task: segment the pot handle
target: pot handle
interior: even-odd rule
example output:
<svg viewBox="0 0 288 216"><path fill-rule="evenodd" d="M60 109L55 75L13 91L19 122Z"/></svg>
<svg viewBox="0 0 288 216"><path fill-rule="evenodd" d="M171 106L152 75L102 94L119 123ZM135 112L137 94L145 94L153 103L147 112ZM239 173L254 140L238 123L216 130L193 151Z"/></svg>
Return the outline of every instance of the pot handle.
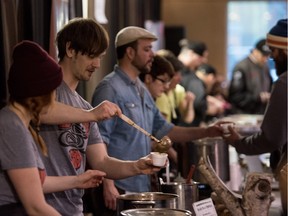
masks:
<svg viewBox="0 0 288 216"><path fill-rule="evenodd" d="M146 208L144 207L149 208L154 208L156 204L156 202L154 201L132 201L131 204L136 208L144 208L142 207Z"/></svg>

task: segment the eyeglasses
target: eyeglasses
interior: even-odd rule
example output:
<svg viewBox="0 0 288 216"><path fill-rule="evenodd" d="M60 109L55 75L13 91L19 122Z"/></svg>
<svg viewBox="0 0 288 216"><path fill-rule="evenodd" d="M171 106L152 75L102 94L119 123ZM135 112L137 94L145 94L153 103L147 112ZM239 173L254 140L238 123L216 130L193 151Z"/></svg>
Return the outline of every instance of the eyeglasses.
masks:
<svg viewBox="0 0 288 216"><path fill-rule="evenodd" d="M156 79L162 82L163 85L170 85L171 81L169 79L169 81L156 77L153 78Z"/></svg>

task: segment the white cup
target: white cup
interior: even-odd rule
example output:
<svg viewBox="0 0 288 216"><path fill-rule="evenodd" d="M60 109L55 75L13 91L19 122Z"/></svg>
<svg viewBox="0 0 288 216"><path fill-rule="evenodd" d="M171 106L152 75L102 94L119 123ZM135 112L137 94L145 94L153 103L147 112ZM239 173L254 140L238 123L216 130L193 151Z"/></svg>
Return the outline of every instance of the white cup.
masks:
<svg viewBox="0 0 288 216"><path fill-rule="evenodd" d="M153 152L151 152L152 159L153 163L154 166L163 167L165 165L168 155L167 153Z"/></svg>

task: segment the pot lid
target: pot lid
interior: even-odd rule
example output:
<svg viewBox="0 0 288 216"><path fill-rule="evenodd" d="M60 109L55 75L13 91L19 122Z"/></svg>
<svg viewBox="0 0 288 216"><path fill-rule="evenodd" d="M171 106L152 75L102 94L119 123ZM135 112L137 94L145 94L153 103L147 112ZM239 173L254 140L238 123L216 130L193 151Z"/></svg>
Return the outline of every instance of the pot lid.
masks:
<svg viewBox="0 0 288 216"><path fill-rule="evenodd" d="M151 200L155 201L156 200L164 200L175 199L179 197L177 194L168 193L156 192L145 192L141 193L137 193L127 194L123 194L118 196L117 199L124 200L139 200L144 201Z"/></svg>
<svg viewBox="0 0 288 216"><path fill-rule="evenodd" d="M186 210L175 209L161 208L143 208L139 209L132 209L121 211L121 215L124 216L137 216L141 215L150 216L192 216L192 214L190 211Z"/></svg>

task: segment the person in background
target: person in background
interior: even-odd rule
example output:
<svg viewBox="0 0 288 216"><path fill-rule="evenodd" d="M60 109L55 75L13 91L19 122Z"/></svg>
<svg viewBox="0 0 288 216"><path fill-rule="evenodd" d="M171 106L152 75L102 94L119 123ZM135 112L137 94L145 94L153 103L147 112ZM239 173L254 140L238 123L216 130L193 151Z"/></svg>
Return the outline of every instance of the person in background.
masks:
<svg viewBox="0 0 288 216"><path fill-rule="evenodd" d="M101 182L106 173L90 170L83 174L76 176L46 176L45 168L38 151L42 151L45 156L49 157L45 143L39 134L40 115L47 113L55 103L55 89L61 84L63 75L61 69L55 61L37 44L31 41L23 41L15 46L13 52L13 62L10 68L8 80L8 87L10 96L8 105L0 110L0 174L0 214L10 216L33 215L45 215L50 216L55 215L61 215L56 210L45 201L43 191L47 193L66 190L74 188L80 188L97 187Z"/></svg>
<svg viewBox="0 0 288 216"><path fill-rule="evenodd" d="M105 54L109 43L109 39L106 30L99 24L92 19L76 18L69 21L57 34L56 42L58 50L59 64L63 72L63 81L56 90L56 100L67 105L72 106L78 110L82 110L84 115L77 115L73 112L63 112L62 115L68 113L70 119L68 123L52 124L49 119L49 115L42 117L44 123L50 123L41 126L41 134L47 145L49 157L41 155L48 174L52 176L72 175L76 175L84 173L86 168L86 160L92 170L100 170L106 173L105 177L115 179L124 178L135 175L145 174L150 174L160 170L152 165L152 161L147 155L140 158L135 158L134 161L120 160L108 156L105 144L103 142L97 124L95 120L99 121L114 117L123 114L118 106L108 101L104 101L95 108L95 112L98 113L98 119L84 119L85 113L91 110L92 106L79 95L76 90L79 81L88 81L92 75L100 66L101 59ZM46 194L45 197L48 203L60 212L63 216L78 216L83 215L83 204L82 197L85 190L78 188L61 192Z"/></svg>
<svg viewBox="0 0 288 216"><path fill-rule="evenodd" d="M141 73L139 76L140 79L145 85L154 100L155 101L169 89L169 87L171 80L174 75L174 71L172 66L171 63L164 58L159 55L155 54L153 62L150 71L146 73ZM173 147L170 147L167 152L170 163L171 164L177 164L177 153ZM157 187L158 178L152 180L152 185L156 186L152 191L157 191L158 189ZM152 144L152 151L156 151L153 147L154 145L158 145L154 141ZM161 173L162 172L158 173L159 177L161 177ZM159 111L163 114L161 110Z"/></svg>
<svg viewBox="0 0 288 216"><path fill-rule="evenodd" d="M197 69L195 73L201 82L195 82L195 85L198 84L198 85L194 87L194 91L196 96L196 98L203 98L203 107L204 111L206 106L206 109L205 118L203 119L203 123L207 124L211 120L216 117L217 118L224 114L226 110L226 109L230 107L228 103L224 99L216 97L217 96L212 95L212 89L217 81L216 79L217 75L217 71L216 70L212 65L208 64L201 64ZM205 102L206 99L206 104Z"/></svg>
<svg viewBox="0 0 288 216"><path fill-rule="evenodd" d="M196 68L195 71L186 74L185 79L183 75L183 81L181 82L186 90L192 91L195 95L194 107L195 111L195 117L194 121L190 124L185 123L181 123L181 125L186 126L193 125L195 124L200 126L202 125L206 125L208 120L208 116L218 116L224 113L224 102L209 94L212 87L216 81L216 69L212 66L206 63L203 63Z"/></svg>
<svg viewBox="0 0 288 216"><path fill-rule="evenodd" d="M283 211L283 215L287 215L287 58L288 46L287 23L287 19L281 19L270 30L267 35L266 42L271 51L271 56L274 60L278 79L273 85L271 95L261 126L261 131L250 136L246 137L240 136L233 128L229 128L231 135L226 137L223 137L227 143L235 147L237 152L249 155L256 155L264 153L271 153L270 160L270 165L275 175L276 179L280 180L280 189Z"/></svg>
<svg viewBox="0 0 288 216"><path fill-rule="evenodd" d="M193 121L195 113L194 110L193 105L195 97L193 93L188 91L186 92L183 86L179 85L182 79L181 71L184 67L181 61L177 59L177 58L171 51L162 49L157 51L156 53L161 56L168 60L172 64L174 71L174 75L171 80L168 90L166 92L156 99L156 105L160 111L164 116L168 122L172 122L173 124L178 125L181 120L186 123L190 123Z"/></svg>
<svg viewBox="0 0 288 216"><path fill-rule="evenodd" d="M159 97L166 91L168 90L171 80L174 75L174 71L172 66L171 63L164 58L158 55L155 55L153 61L150 72L142 73L139 76L140 80L143 82L150 93L155 102L158 97Z"/></svg>
<svg viewBox="0 0 288 216"><path fill-rule="evenodd" d="M270 94L272 82L272 78L270 75L270 71L269 67L267 63L270 55L270 51L265 39L260 39L256 44L249 55L238 63L236 65L233 70L232 77L229 88L228 97L229 102L232 104L232 113L236 114L240 113L249 114L264 114L265 109L270 97Z"/></svg>
<svg viewBox="0 0 288 216"><path fill-rule="evenodd" d="M183 39L179 41L179 44L181 48L180 52L178 56L178 59L184 64L185 68L183 75L189 74L197 69L201 64L209 62L208 61L209 52L205 43L200 41L190 41L187 39ZM183 78L184 80L184 75Z"/></svg>
<svg viewBox="0 0 288 216"><path fill-rule="evenodd" d="M195 99L193 104L194 106L195 116L193 121L189 124L182 122L181 121L181 125L186 126L200 126L205 120L206 115L207 111L216 113L218 111L214 105L213 109L208 109L207 104L207 98L203 91L204 87L203 88L203 83L196 74L196 71L199 66L208 62L208 55L209 53L206 44L202 42L190 42L185 39L180 41L181 50L179 56L178 54L178 59L183 63L185 67L182 71L182 80L180 84L184 87L186 91L190 91L195 95Z"/></svg>
<svg viewBox="0 0 288 216"><path fill-rule="evenodd" d="M172 64L174 72L174 76L172 78L168 89L161 96L156 99L156 105L157 107L168 122L172 122L173 124L178 125L182 121L190 124L193 120L194 116L194 112L193 103L196 96L191 92L185 92L184 87L179 84L182 78L181 71L184 67L181 61L177 59L177 58L171 51L162 49L156 52L157 55L162 56L166 59ZM182 144L174 142L172 146L169 150L169 154L170 162L169 166L170 170L170 176L172 179L178 175L178 146ZM157 175L161 175L161 172Z"/></svg>
<svg viewBox="0 0 288 216"><path fill-rule="evenodd" d="M119 31L116 36L115 43L117 58L117 64L112 73L110 73L99 83L94 92L92 100L92 105L96 106L106 99L119 105L123 113L138 125L159 139L166 135L174 142L179 142L207 137L212 137L221 135L223 131L219 124L204 128L180 127L167 122L156 106L154 100L149 92L139 78L140 73L149 73L153 63L154 54L152 50L152 42L158 39L156 36L145 29L134 26L129 26ZM99 128L103 139L107 146L109 155L120 159L127 159L132 160L150 153L151 149L151 139L133 127L120 119L114 118L99 123ZM116 205L116 199L119 194L135 192L147 192L151 190L150 179L146 174L115 181L104 179L103 183L104 191L103 197L106 205L109 209L115 209Z"/></svg>

